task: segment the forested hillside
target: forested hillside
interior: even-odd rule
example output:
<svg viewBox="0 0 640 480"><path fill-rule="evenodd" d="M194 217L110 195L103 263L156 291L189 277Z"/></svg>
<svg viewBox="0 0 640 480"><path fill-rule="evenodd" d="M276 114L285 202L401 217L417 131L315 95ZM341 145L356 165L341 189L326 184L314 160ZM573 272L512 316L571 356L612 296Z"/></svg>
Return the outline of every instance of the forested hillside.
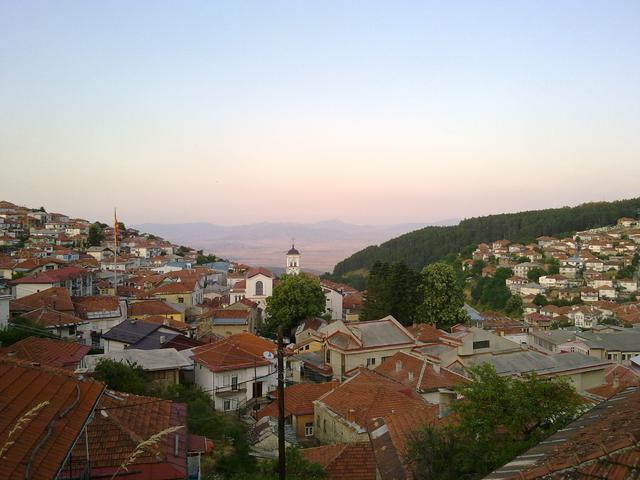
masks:
<svg viewBox="0 0 640 480"><path fill-rule="evenodd" d="M640 197L618 201L586 203L575 207L569 207L484 216L463 220L457 226L439 227L428 227L397 237L378 246L369 246L337 264L334 269L333 277L343 277L351 272L367 270L377 261L392 263L402 261L415 269L421 269L426 265L453 253L459 253L466 247L505 238L515 242L528 242L542 235L557 236L577 231L611 225L620 217L636 217L640 209Z"/></svg>

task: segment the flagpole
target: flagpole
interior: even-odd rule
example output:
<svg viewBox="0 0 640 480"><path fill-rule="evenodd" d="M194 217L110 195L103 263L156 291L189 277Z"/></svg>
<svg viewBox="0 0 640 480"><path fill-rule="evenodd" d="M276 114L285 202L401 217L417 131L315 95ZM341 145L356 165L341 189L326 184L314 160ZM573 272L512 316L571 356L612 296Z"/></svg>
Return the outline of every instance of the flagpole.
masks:
<svg viewBox="0 0 640 480"><path fill-rule="evenodd" d="M114 249L115 253L114 262L114 295L118 298L117 291L117 271L118 239L118 229L117 214L115 206L114 208Z"/></svg>

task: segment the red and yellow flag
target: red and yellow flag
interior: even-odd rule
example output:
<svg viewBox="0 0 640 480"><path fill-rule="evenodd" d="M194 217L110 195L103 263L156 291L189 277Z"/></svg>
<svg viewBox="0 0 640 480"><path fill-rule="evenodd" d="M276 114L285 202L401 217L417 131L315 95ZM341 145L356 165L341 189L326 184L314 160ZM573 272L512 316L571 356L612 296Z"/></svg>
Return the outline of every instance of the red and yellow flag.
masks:
<svg viewBox="0 0 640 480"><path fill-rule="evenodd" d="M116 210L116 208L114 208L114 239L115 245L117 248L118 242L118 231L119 227L118 222Z"/></svg>

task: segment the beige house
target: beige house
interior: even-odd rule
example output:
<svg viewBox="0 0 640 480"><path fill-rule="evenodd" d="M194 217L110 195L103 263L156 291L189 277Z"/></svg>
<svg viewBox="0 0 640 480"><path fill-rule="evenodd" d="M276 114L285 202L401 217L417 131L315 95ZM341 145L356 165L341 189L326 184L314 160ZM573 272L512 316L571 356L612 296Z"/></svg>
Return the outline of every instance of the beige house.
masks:
<svg viewBox="0 0 640 480"><path fill-rule="evenodd" d="M409 352L416 344L414 337L396 320L391 315L379 320L346 323L341 320L335 321L320 329L320 333L324 336L325 362L332 367L334 378L341 380L345 378L346 373L359 367L375 368L397 352Z"/></svg>

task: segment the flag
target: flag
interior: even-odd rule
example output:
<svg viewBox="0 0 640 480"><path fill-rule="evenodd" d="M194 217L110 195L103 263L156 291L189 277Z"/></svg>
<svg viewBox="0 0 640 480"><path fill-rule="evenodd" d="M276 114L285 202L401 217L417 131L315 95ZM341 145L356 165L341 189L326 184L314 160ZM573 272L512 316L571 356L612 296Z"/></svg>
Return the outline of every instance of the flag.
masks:
<svg viewBox="0 0 640 480"><path fill-rule="evenodd" d="M114 208L114 239L115 245L113 246L117 247L118 243L118 231L119 227L118 222L116 210L116 208Z"/></svg>

